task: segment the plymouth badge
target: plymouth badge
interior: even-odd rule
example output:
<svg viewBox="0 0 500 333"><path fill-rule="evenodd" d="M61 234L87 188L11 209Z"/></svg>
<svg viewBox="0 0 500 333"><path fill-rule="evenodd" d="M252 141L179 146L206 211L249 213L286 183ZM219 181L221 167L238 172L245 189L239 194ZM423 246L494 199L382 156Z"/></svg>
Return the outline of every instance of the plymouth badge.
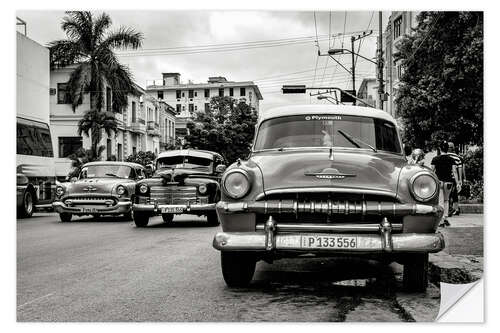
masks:
<svg viewBox="0 0 500 333"><path fill-rule="evenodd" d="M85 191L96 191L97 188L92 186L89 186L82 189Z"/></svg>
<svg viewBox="0 0 500 333"><path fill-rule="evenodd" d="M305 172L304 174L307 176L314 176L319 179L328 179L332 180L337 179L343 179L347 177L354 177L357 175L353 174L342 173L337 170L338 169L332 168L326 168L320 172Z"/></svg>

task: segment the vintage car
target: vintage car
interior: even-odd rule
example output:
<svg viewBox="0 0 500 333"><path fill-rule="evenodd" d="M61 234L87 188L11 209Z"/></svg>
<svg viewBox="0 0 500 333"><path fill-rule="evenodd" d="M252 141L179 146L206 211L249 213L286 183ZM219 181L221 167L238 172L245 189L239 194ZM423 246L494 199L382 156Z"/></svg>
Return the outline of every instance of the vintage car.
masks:
<svg viewBox="0 0 500 333"><path fill-rule="evenodd" d="M403 283L407 289L425 290L427 286L428 253L437 252L444 248L443 236L435 231L444 210L438 204L439 181L433 172L419 165L408 165L403 153L396 122L388 113L371 108L341 105L306 105L275 108L267 111L258 121L253 147L248 160L240 160L228 167L221 179L222 196L216 207L223 230L214 236L213 247L221 252L222 274L229 287L240 287L251 283L257 260L271 262L275 259L306 254L310 256L362 256L388 263L396 261L404 265Z"/></svg>
<svg viewBox="0 0 500 333"><path fill-rule="evenodd" d="M56 198L52 205L55 211L59 213L62 222L69 222L73 216L91 215L95 217L102 215L118 215L123 214L128 219L132 220L132 197L135 192L135 183L145 177L144 168L141 164L125 162L101 161L103 162L91 162L83 165L78 178L66 183L62 183L56 187Z"/></svg>
<svg viewBox="0 0 500 333"><path fill-rule="evenodd" d="M209 151L187 149L167 151L160 153L156 161L155 172L153 177L137 182L133 207L134 220L137 227L146 227L151 216L161 214L163 219L167 223L172 221L175 214L184 214L205 215L209 225L219 225L215 207L216 203L220 198L220 178L226 167L223 158L220 154Z"/></svg>

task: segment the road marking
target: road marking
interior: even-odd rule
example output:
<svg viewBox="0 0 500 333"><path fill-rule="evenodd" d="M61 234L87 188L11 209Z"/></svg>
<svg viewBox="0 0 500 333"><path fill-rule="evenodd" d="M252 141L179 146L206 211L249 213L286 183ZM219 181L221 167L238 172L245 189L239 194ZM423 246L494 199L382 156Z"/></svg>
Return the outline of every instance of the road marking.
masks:
<svg viewBox="0 0 500 333"><path fill-rule="evenodd" d="M54 294L53 293L49 293L49 294L39 297L25 303L18 306L17 309L18 309L24 306L32 303L42 299L50 296Z"/></svg>

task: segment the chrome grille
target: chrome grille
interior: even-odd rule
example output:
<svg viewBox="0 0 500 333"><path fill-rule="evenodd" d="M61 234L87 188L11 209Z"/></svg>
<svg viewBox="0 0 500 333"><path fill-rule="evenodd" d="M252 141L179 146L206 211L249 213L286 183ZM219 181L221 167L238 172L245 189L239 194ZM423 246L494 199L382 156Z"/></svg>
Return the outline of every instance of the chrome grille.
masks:
<svg viewBox="0 0 500 333"><path fill-rule="evenodd" d="M197 195L197 188L194 186L187 186L170 185L166 186L152 186L150 189L150 196L151 200L155 200L160 204L187 204L188 202L193 203L199 203L199 199Z"/></svg>
<svg viewBox="0 0 500 333"><path fill-rule="evenodd" d="M64 203L71 206L80 205L104 206L112 206L116 204L117 202L115 198L108 196L110 197L96 196L71 196L64 199Z"/></svg>

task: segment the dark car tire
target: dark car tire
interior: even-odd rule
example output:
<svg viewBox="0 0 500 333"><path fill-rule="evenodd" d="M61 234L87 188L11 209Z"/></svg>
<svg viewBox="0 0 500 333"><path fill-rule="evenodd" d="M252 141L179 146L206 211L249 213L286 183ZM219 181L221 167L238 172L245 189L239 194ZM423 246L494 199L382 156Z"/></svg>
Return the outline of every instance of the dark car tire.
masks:
<svg viewBox="0 0 500 333"><path fill-rule="evenodd" d="M247 287L250 283L254 274L257 260L252 253L238 252L227 252L223 251L221 254L221 265L223 277L228 287L233 288L238 288Z"/></svg>
<svg viewBox="0 0 500 333"><path fill-rule="evenodd" d="M145 227L148 225L150 216L149 213L141 212L134 212L133 215L134 221L136 226L140 228Z"/></svg>
<svg viewBox="0 0 500 333"><path fill-rule="evenodd" d="M405 260L403 274L403 285L405 290L415 292L425 292L427 288L428 284L428 260L429 256L427 252L426 254L417 254L409 255Z"/></svg>
<svg viewBox="0 0 500 333"><path fill-rule="evenodd" d="M165 223L172 223L174 216L174 214L162 214L162 218Z"/></svg>
<svg viewBox="0 0 500 333"><path fill-rule="evenodd" d="M220 224L218 217L216 212L211 212L207 213L207 222L209 226L219 226Z"/></svg>
<svg viewBox="0 0 500 333"><path fill-rule="evenodd" d="M32 216L34 211L34 197L32 192L29 189L24 192L22 204L19 211L19 215L22 217L28 218Z"/></svg>
<svg viewBox="0 0 500 333"><path fill-rule="evenodd" d="M70 213L61 213L59 214L61 222L70 222L72 218L72 214Z"/></svg>
<svg viewBox="0 0 500 333"><path fill-rule="evenodd" d="M133 219L133 217L132 212L128 212L128 213L123 214L125 220L128 221L132 221Z"/></svg>

